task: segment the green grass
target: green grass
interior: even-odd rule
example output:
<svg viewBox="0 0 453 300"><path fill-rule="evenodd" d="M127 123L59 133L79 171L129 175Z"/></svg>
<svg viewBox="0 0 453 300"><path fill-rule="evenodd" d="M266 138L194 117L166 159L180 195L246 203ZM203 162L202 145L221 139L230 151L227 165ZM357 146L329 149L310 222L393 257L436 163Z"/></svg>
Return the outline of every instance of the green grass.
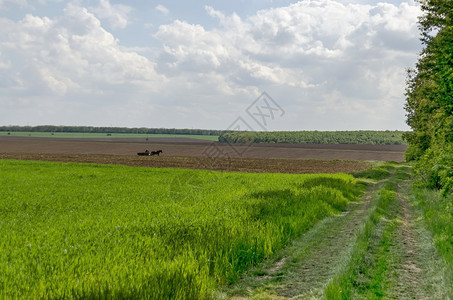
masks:
<svg viewBox="0 0 453 300"><path fill-rule="evenodd" d="M218 141L218 136L204 135L193 135L171 134L143 134L121 133L84 133L62 132L12 132L0 131L0 136L10 136L27 137L68 138L144 138L142 139L151 138L185 138L200 139L210 141Z"/></svg>
<svg viewBox="0 0 453 300"><path fill-rule="evenodd" d="M445 197L438 191L428 190L415 187L413 191L416 203L421 210L428 229L432 235L435 244L438 252L445 262L446 268L446 274L449 286L449 291L448 291L450 298L453 298L453 194Z"/></svg>
<svg viewBox="0 0 453 300"><path fill-rule="evenodd" d="M193 299L213 298L216 287L236 281L245 270L268 257L308 230L320 220L343 209L346 203L356 197L354 177L345 174L325 175L253 174L174 169L158 169L103 165L0 160L0 283L0 298L120 298Z"/></svg>
<svg viewBox="0 0 453 300"><path fill-rule="evenodd" d="M354 177L359 178L371 179L377 181L382 180L387 178L391 176L391 171L395 169L395 163L390 162L386 162L386 163L370 168L363 170L351 173Z"/></svg>

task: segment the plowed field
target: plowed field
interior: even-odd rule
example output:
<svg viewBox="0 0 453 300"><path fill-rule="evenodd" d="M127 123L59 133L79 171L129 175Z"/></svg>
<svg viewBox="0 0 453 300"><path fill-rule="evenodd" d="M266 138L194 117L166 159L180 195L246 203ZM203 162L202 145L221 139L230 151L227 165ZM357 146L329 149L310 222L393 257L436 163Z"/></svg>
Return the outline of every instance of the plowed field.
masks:
<svg viewBox="0 0 453 300"><path fill-rule="evenodd" d="M348 172L365 168L370 164L364 161L376 160L389 161L403 161L406 146L400 145L324 145L304 144L300 145L286 144L254 144L246 145L215 143L191 139L134 139L80 139L17 137L0 137L0 158L73 162L83 162L100 163L155 167L171 167L252 172L316 173ZM163 153L160 157L154 156L140 157L135 154L146 149L152 151L162 149Z"/></svg>

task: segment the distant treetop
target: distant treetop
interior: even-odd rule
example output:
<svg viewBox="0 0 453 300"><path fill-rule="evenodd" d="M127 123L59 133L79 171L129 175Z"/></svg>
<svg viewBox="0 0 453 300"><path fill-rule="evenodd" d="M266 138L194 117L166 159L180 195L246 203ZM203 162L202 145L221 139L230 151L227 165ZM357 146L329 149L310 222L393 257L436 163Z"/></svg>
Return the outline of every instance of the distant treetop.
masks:
<svg viewBox="0 0 453 300"><path fill-rule="evenodd" d="M380 144L395 145L406 144L402 137L404 133L403 131L278 131L276 132L227 132L220 135L218 140L221 142L236 143L278 143L301 144Z"/></svg>
<svg viewBox="0 0 453 300"><path fill-rule="evenodd" d="M208 135L217 136L223 132L219 130L189 129L161 128L143 128L145 127L138 128L116 127L104 127L82 126L65 126L43 125L38 126L1 126L0 131L25 132L60 132L83 133L117 133L140 134L170 134L193 135Z"/></svg>

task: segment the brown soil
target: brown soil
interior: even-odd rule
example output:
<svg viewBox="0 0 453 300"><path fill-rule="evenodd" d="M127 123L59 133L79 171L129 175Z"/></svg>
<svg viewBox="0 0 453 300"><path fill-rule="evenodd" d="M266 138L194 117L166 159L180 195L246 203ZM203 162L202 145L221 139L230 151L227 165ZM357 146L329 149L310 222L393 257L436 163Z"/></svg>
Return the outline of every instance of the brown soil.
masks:
<svg viewBox="0 0 453 300"><path fill-rule="evenodd" d="M296 159L263 159L241 158L221 158L195 157L143 156L120 155L80 154L23 153L0 153L0 159L38 160L49 161L112 164L147 167L159 167L197 169L204 169L224 171L251 172L307 173L328 173L349 172L361 170L370 167L369 163L357 161L308 160Z"/></svg>
<svg viewBox="0 0 453 300"><path fill-rule="evenodd" d="M17 137L0 137L0 158L32 160L40 160L70 162L82 162L152 167L168 167L253 172L316 173L329 173L357 171L369 167L370 163L362 162L369 160L384 160L403 161L406 147L401 145L349 145L289 144L232 144L212 142L185 138L150 138L149 140L133 138L92 139ZM163 150L163 154L159 156L149 156L143 157L137 156L137 152L141 152L146 149L152 150Z"/></svg>
<svg viewBox="0 0 453 300"><path fill-rule="evenodd" d="M266 159L270 158L301 159L316 159L367 160L396 161L404 161L404 153L407 147L403 145L347 145L335 144L331 145L315 144L234 144L211 142L193 139L181 138L155 139L151 138L147 141L143 139L87 139L45 138L21 137L0 137L0 153L31 153L54 154L88 154L133 155L146 149L153 150L163 150L163 156L180 157L208 157Z"/></svg>

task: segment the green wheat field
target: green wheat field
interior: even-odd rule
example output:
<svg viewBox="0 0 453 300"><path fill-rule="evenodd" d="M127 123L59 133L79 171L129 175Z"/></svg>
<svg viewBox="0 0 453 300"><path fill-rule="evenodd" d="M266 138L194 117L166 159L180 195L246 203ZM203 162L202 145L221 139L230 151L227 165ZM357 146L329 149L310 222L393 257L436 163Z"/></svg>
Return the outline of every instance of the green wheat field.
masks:
<svg viewBox="0 0 453 300"><path fill-rule="evenodd" d="M0 160L0 298L214 298L218 287L236 281L245 270L268 257L308 230L318 221L343 209L361 193L352 175L341 174L327 175L322 174L308 175L232 173L177 169L160 169L88 164Z"/></svg>

